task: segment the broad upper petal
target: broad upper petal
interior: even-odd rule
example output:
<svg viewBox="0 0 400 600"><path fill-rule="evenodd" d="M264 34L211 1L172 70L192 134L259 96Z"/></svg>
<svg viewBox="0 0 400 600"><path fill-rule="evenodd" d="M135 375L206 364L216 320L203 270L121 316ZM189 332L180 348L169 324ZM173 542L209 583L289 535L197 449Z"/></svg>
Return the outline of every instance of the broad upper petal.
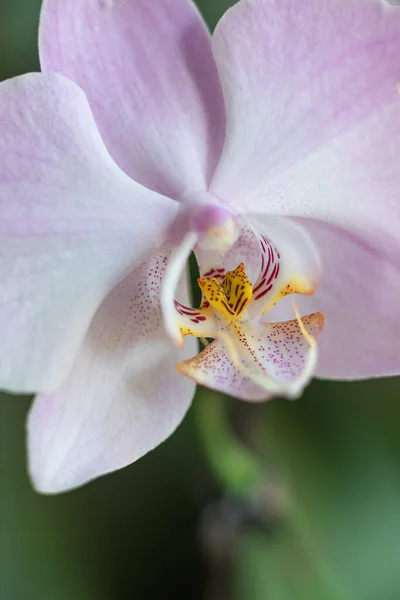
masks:
<svg viewBox="0 0 400 600"><path fill-rule="evenodd" d="M95 316L70 376L61 389L56 393L39 395L35 400L28 419L28 435L30 471L34 484L38 490L47 493L55 493L77 487L94 478L127 465L157 446L175 430L188 408L195 389L193 382L179 375L174 367L179 358L195 353L196 344L193 339L188 340L183 354L174 348L165 334L159 302L160 288L169 249L159 251L119 285L104 302Z"/></svg>
<svg viewBox="0 0 400 600"><path fill-rule="evenodd" d="M324 219L360 233L368 226L370 237L382 235L390 237L387 246L396 244L400 222L398 192L400 185L398 158L400 154L400 11L379 0L332 0L322 3L318 0L304 0L299 11L298 0L254 0L239 3L225 14L214 35L213 46L224 92L227 116L227 137L222 157L211 186L214 193L249 210L262 210L269 214L294 215ZM382 236L376 243L382 245Z"/></svg>
<svg viewBox="0 0 400 600"><path fill-rule="evenodd" d="M144 188L127 177L111 159L99 135L84 93L73 82L59 75L32 74L7 81L0 85L0 245L0 325L2 340L0 351L0 387L22 392L47 391L54 389L69 372L80 343L95 312L106 295L131 269L143 259L152 246L162 241L166 229L176 215L176 203Z"/></svg>
<svg viewBox="0 0 400 600"><path fill-rule="evenodd" d="M314 218L341 227L380 252L390 260L400 261L400 204L399 200L400 178L399 160L400 152L400 93L393 102L339 137L295 165L266 185L264 202L259 198L253 198L265 214L285 213L289 215Z"/></svg>
<svg viewBox="0 0 400 600"><path fill-rule="evenodd" d="M175 198L186 189L206 189L221 151L224 137L225 117L221 89L210 45L210 36L194 4L189 0L143 0L125 1L103 0L45 0L42 11L40 33L40 53L42 70L62 73L79 84L87 95L103 138L110 153L121 168L136 180L150 188Z"/></svg>
<svg viewBox="0 0 400 600"><path fill-rule="evenodd" d="M226 146L213 183L215 194L228 196L252 210L273 214L311 217L322 221L309 227L322 255L323 271L321 286L314 297L299 303L309 310L323 310L327 317L327 329L320 343L319 374L328 377L360 377L398 373L400 366L397 336L399 318L397 281L400 256L399 232L400 228L400 170L397 165L400 152L400 53L400 12L384 3L368 0L318 2L311 0L302 3L301 12L292 0L276 2L257 0L250 3L239 3L223 20L216 35L214 47L227 102L228 130ZM257 102L258 110L249 110L250 121L243 121L244 109ZM256 40L258 51L250 54L249 40ZM239 41L244 26L253 33ZM247 128L240 132L240 118Z"/></svg>
<svg viewBox="0 0 400 600"><path fill-rule="evenodd" d="M287 172L269 193L268 197L280 199L292 214L310 215L322 219L308 223L307 227L317 246L322 260L322 277L320 286L311 302L307 304L307 310L321 310L327 315L327 329L320 345L319 374L324 377L355 378L396 374L400 372L399 333L400 312L398 283L400 268L400 205L399 201L400 175L398 160L400 153L400 95L398 105L370 119L369 123L360 124L351 132L344 135L336 142ZM279 210L278 202L265 207L265 211Z"/></svg>

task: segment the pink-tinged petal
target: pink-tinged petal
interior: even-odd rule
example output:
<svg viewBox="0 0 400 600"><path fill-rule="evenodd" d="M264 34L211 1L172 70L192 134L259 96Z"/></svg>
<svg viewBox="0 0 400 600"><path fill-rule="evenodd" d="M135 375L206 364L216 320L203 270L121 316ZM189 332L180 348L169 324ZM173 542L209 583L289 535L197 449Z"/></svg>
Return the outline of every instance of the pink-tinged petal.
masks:
<svg viewBox="0 0 400 600"><path fill-rule="evenodd" d="M184 353L180 353L171 345L164 332L159 301L161 283L169 251L160 251L121 283L103 303L93 321L71 374L63 387L57 393L37 396L29 416L28 429L30 472L36 489L46 493L56 493L79 486L92 479L125 466L137 459L165 440L177 427L189 406L195 388L194 383L176 373L174 366L180 356L187 356L195 351L196 341L190 339Z"/></svg>
<svg viewBox="0 0 400 600"><path fill-rule="evenodd" d="M189 231L180 242L175 244L168 258L161 288L160 299L160 303L163 316L164 324L165 329L170 338L178 348L183 349L183 335L181 329L181 322L179 313L176 304L178 284L187 270L187 262L198 237L197 233Z"/></svg>
<svg viewBox="0 0 400 600"><path fill-rule="evenodd" d="M194 357L185 361L180 362L176 367L179 373L191 378L197 383L204 386L240 399L250 401L264 401L271 397L264 389L255 384L247 377L242 374L236 367L229 356L229 355L222 340L215 340L208 345L201 353Z"/></svg>
<svg viewBox="0 0 400 600"><path fill-rule="evenodd" d="M300 302L300 306L326 311L328 328L320 344L321 357L319 371L322 376L351 378L398 373L400 368L398 349L398 280L400 213L399 202L400 174L398 159L400 152L400 13L383 3L362 0L319 2L307 0L298 11L297 3L285 0L278 3L257 0L237 5L221 24L221 36L215 42L223 85L231 94L228 99L228 137L223 159L214 181L214 191L223 197L228 196L252 210L275 214L312 217L327 222L308 228L319 246L323 261L323 280L314 297ZM258 102L257 118L246 121L246 130L240 133L240 117L247 89L249 103L262 91L263 102ZM242 48L255 39L257 32L264 38L259 43L260 59L257 66L256 54ZM232 70L228 64L234 55L245 69ZM239 41L240 30L246 24L251 34ZM250 70L251 60L257 69ZM230 40L226 34L229 24Z"/></svg>
<svg viewBox="0 0 400 600"><path fill-rule="evenodd" d="M262 210L271 214L312 216L336 222L352 221L351 227L362 230L366 222L377 232L389 230L393 236L399 229L399 212L398 193L400 182L398 159L400 152L400 11L378 0L305 0L299 5L297 0L254 0L250 2L241 1L224 16L214 34L213 47L224 91L227 116L227 136L224 150L211 187L214 193L249 210Z"/></svg>
<svg viewBox="0 0 400 600"><path fill-rule="evenodd" d="M153 245L162 241L166 229L175 217L177 203L148 190L133 181L118 168L109 155L98 132L84 93L72 82L62 76L30 74L0 84L0 150L2 158L0 165L0 326L2 342L0 349L0 387L22 392L50 391L59 385L70 369L80 344L94 313L109 291L137 264L142 261Z"/></svg>
<svg viewBox="0 0 400 600"><path fill-rule="evenodd" d="M263 400L275 395L294 397L303 389L313 374L308 367L310 353L310 343L301 330L298 319L290 321L257 325L253 323L241 323L230 327L223 337L213 342L197 356L177 364L179 372L190 377L200 384L235 396L245 400ZM302 318L302 323L307 334L315 341L322 331L324 324L324 317L320 312Z"/></svg>
<svg viewBox="0 0 400 600"><path fill-rule="evenodd" d="M42 70L58 72L71 78L81 86L87 95L101 133L110 153L121 168L132 177L148 187L176 199L186 189L205 189L219 159L224 137L225 118L221 89L210 45L210 36L194 4L189 0L79 0L45 0L42 11L40 33L40 53Z"/></svg>
<svg viewBox="0 0 400 600"><path fill-rule="evenodd" d="M324 312L326 319L325 331L318 344L319 357L317 375L324 378L345 379L354 379L375 376L384 376L398 374L400 370L400 269L396 264L388 262L383 256L355 237L338 228L318 222L304 221L303 224L320 247L324 266L320 284L313 297L299 298L299 306L305 310L320 310ZM291 309L288 305L286 313L278 312L278 317L287 318Z"/></svg>
<svg viewBox="0 0 400 600"><path fill-rule="evenodd" d="M253 287L253 298L248 310L252 317L266 313L283 297L296 293L306 295L312 295L317 288L321 273L321 263L318 249L306 229L289 218L270 217L262 215L249 216L249 220L258 234L261 251L261 263L260 274Z"/></svg>
<svg viewBox="0 0 400 600"><path fill-rule="evenodd" d="M266 194L270 201L261 208L267 214L285 212L290 215L314 218L339 226L360 238L386 256L390 260L400 260L399 232L400 228L400 205L399 201L400 179L399 159L400 153L400 94L396 95L395 102L343 134L338 138L292 167L269 184Z"/></svg>
<svg viewBox="0 0 400 600"><path fill-rule="evenodd" d="M398 281L400 272L400 195L400 170L398 166L400 151L400 94L397 107L382 112L341 137L335 145L327 146L317 155L311 156L299 166L293 167L270 193L278 202L267 209L279 211L279 201L293 214L308 214L323 219L307 226L322 255L322 281L312 301L306 304L308 310L322 310L326 314L328 327L321 344L320 376L337 378L357 378L396 374L400 372L399 332L400 310Z"/></svg>

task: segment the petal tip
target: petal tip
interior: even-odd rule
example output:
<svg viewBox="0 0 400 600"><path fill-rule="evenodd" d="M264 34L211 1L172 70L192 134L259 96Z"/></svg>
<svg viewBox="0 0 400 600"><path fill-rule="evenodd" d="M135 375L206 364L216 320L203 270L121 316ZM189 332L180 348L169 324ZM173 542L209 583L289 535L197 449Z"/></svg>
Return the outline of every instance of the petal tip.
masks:
<svg viewBox="0 0 400 600"><path fill-rule="evenodd" d="M179 373L183 375L187 375L187 369L185 363L188 361L184 361L177 363L175 366L175 370Z"/></svg>
<svg viewBox="0 0 400 600"><path fill-rule="evenodd" d="M184 346L184 338L180 330L176 329L172 330L170 329L166 331L170 340L173 344L176 347L180 350L183 350Z"/></svg>
<svg viewBox="0 0 400 600"><path fill-rule="evenodd" d="M38 493L44 495L56 495L68 491L76 486L67 484L60 481L56 473L51 473L48 465L44 464L40 467L38 465L34 466L31 459L28 468L28 473L33 489Z"/></svg>

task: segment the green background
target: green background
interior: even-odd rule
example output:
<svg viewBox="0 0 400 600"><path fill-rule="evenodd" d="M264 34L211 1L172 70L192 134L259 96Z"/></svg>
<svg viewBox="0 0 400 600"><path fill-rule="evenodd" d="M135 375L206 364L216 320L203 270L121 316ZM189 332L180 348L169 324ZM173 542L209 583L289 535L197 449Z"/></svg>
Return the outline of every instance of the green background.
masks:
<svg viewBox="0 0 400 600"><path fill-rule="evenodd" d="M73 492L53 497L40 496L31 489L25 466L24 423L30 399L0 395L0 600L105 600L175 598L217 600L400 600L400 418L399 379L350 384L314 382L297 403L276 400L259 407L228 399L223 400L243 440L264 460L266 490L263 522L248 517L248 508L231 506L211 472L203 451L193 410L182 425L171 439L135 464ZM0 80L38 68L36 41L40 0L0 0ZM199 5L211 28L230 4L229 0L199 0ZM201 390L196 401L223 402L217 395ZM285 497L295 504L297 516L286 510ZM211 437L216 427L212 409L208 418ZM207 428L207 414L201 425Z"/></svg>

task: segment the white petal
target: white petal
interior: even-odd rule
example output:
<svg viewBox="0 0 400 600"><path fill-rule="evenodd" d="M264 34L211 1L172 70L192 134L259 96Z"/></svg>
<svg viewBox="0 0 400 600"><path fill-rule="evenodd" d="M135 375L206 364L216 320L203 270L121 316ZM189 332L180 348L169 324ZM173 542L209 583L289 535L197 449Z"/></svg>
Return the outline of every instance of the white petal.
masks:
<svg viewBox="0 0 400 600"><path fill-rule="evenodd" d="M179 314L177 313L174 301L177 295L177 286L186 268L187 262L194 246L198 238L198 234L190 231L184 238L181 243L176 246L169 257L161 290L161 306L166 330L171 339L179 348L183 348L183 338L180 329Z"/></svg>
<svg viewBox="0 0 400 600"><path fill-rule="evenodd" d="M80 344L94 313L108 292L146 255L150 248L162 241L166 229L175 218L177 203L149 191L127 177L111 159L101 139L85 96L80 88L70 81L58 75L30 74L0 84L0 148L2 159L0 165L0 327L2 339L0 351L0 387L20 392L49 391L58 386L71 368Z"/></svg>
<svg viewBox="0 0 400 600"><path fill-rule="evenodd" d="M152 189L175 198L189 189L205 189L219 158L224 138L225 118L221 88L211 49L210 35L193 0L45 0L43 4L39 41L42 70L61 73L80 85L87 95L106 146L118 165L135 180Z"/></svg>
<svg viewBox="0 0 400 600"><path fill-rule="evenodd" d="M188 356L195 352L196 343L194 339L187 340L187 348L180 354L167 338L164 329L159 301L161 285L169 250L165 249L154 256L120 284L100 307L85 339L80 353L69 378L58 392L37 396L28 420L30 472L36 488L44 493L55 493L77 487L94 478L129 464L159 444L170 435L181 421L188 408L194 392L194 384L177 373L174 366L181 356ZM187 290L183 289L183 294L187 296Z"/></svg>

